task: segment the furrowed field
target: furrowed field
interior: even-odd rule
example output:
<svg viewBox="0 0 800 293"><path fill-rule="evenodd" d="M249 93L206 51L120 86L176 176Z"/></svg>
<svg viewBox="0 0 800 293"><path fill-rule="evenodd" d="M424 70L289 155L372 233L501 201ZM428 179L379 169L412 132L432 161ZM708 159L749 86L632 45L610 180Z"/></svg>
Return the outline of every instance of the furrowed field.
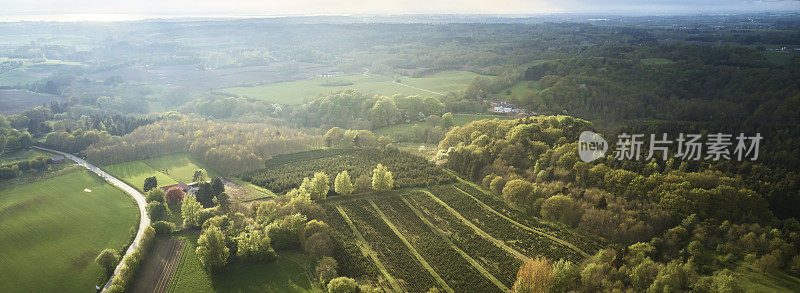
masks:
<svg viewBox="0 0 800 293"><path fill-rule="evenodd" d="M323 94L348 89L352 89L370 94L391 95L395 94L429 96L436 96L451 91L463 91L475 77L480 75L465 71L448 71L417 78L404 78L400 80L400 84L395 83L395 80L388 76L368 75L358 74L327 77L320 77L304 80L272 83L249 87L232 87L221 89L220 92L225 93L284 104L301 104L307 99L312 98L319 94Z"/></svg>
<svg viewBox="0 0 800 293"><path fill-rule="evenodd" d="M582 260L589 253L594 253L600 246L597 241L580 235L569 229L554 227L547 223L534 220L521 222L519 213L474 186L463 183L435 185L424 188L404 189L381 193L371 193L341 197L329 197L325 202L328 222L335 231L333 235L340 253L338 257L343 271L353 275L380 279L383 287L390 288L393 281L403 290L414 292L426 291L431 288L448 291L463 292L473 290L485 292L496 291L507 291L512 287L518 267L526 260L542 256L552 259Z"/></svg>
<svg viewBox="0 0 800 293"><path fill-rule="evenodd" d="M130 239L129 231L138 222L138 212L132 200L129 196L88 171L82 170L72 173L0 190L0 269L0 292L92 292L103 271L93 260L102 249L109 248L122 249Z"/></svg>

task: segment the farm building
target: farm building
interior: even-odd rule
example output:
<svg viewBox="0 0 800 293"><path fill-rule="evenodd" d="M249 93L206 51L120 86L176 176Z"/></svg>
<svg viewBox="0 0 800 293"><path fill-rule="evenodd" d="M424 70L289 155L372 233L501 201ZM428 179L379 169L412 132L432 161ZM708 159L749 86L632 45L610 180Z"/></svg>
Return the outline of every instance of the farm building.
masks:
<svg viewBox="0 0 800 293"><path fill-rule="evenodd" d="M62 156L55 156L49 159L48 158L48 163L51 164L57 164L64 163L66 162L66 158Z"/></svg>
<svg viewBox="0 0 800 293"><path fill-rule="evenodd" d="M163 187L159 187L165 192L171 188L176 187L178 187L182 189L185 193L190 194L194 194L198 188L196 183L190 183L188 184L181 181L180 180L177 184L162 186Z"/></svg>

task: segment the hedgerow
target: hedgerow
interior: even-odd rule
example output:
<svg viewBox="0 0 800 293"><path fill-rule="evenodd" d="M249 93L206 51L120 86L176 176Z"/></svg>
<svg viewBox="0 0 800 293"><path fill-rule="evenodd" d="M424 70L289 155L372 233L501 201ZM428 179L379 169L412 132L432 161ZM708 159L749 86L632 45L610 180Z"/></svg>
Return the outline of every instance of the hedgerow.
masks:
<svg viewBox="0 0 800 293"><path fill-rule="evenodd" d="M109 293L120 293L125 292L132 281L139 264L140 264L152 244L156 233L154 228L151 226L146 227L138 245L131 254L125 256L122 261L122 265L115 276L108 290Z"/></svg>

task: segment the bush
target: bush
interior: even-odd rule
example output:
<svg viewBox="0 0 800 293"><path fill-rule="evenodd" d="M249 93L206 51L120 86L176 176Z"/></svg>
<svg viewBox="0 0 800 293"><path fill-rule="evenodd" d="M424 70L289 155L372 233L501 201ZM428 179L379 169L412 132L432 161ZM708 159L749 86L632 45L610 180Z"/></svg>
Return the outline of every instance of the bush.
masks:
<svg viewBox="0 0 800 293"><path fill-rule="evenodd" d="M147 203L156 202L164 203L165 201L165 193L159 188L155 189L153 189L148 192L147 191L146 200Z"/></svg>
<svg viewBox="0 0 800 293"><path fill-rule="evenodd" d="M140 238L139 246L130 254L123 259L123 264L120 268L117 275L116 274L108 291L109 292L121 293L127 291L127 286L133 278L136 270L143 257L149 249L155 236L155 229L151 226L145 227L145 229L141 239Z"/></svg>
<svg viewBox="0 0 800 293"><path fill-rule="evenodd" d="M157 201L154 201L149 203L146 207L147 213L149 218L153 221L158 221L167 220L171 217L171 213L165 204Z"/></svg>
<svg viewBox="0 0 800 293"><path fill-rule="evenodd" d="M353 279L345 277L339 277L330 281L328 285L328 293L355 293L359 292L359 288L357 284Z"/></svg>
<svg viewBox="0 0 800 293"><path fill-rule="evenodd" d="M164 235L173 233L176 229L176 225L173 223L165 221L158 221L151 224L154 229L156 234L160 235Z"/></svg>
<svg viewBox="0 0 800 293"><path fill-rule="evenodd" d="M96 257L95 262L103 268L105 269L106 273L110 275L120 260L120 256L117 250L109 248L105 249Z"/></svg>

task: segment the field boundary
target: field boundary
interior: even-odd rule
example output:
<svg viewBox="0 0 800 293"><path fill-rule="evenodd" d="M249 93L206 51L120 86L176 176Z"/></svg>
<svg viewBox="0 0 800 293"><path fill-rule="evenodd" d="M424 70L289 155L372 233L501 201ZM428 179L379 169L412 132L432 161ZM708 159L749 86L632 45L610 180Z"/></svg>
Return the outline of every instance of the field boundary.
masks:
<svg viewBox="0 0 800 293"><path fill-rule="evenodd" d="M418 189L426 194L436 202L441 205L446 209L454 216L460 220L465 224L471 228L478 234L482 237L490 241L499 247L512 255L516 258L520 260L524 263L530 260L530 258L516 250L506 245L504 242L497 239L492 236L475 225L458 212L434 195L429 191L425 189Z"/></svg>
<svg viewBox="0 0 800 293"><path fill-rule="evenodd" d="M377 253L375 252L367 242L361 233L360 233L355 225L341 206L337 204L336 207L337 209L356 237L357 243L363 255L371 258L377 267L387 280L395 292L403 292L402 288L388 271L378 257Z"/></svg>
<svg viewBox="0 0 800 293"><path fill-rule="evenodd" d="M527 226L516 221L500 213L476 198L470 194L461 189L456 186L452 187L463 193L475 201L485 210L493 213L502 218L523 229L537 234L545 237L551 240L567 247L580 254L584 257L588 257L589 256L586 252L570 243L557 237L552 235Z"/></svg>
<svg viewBox="0 0 800 293"><path fill-rule="evenodd" d="M443 240L455 251L460 255L485 277L505 292L509 292L512 291L474 259L462 250L445 235L444 231L437 227L424 216L421 211L412 205L405 197L401 197L401 199L415 214L422 221L438 236Z"/></svg>
<svg viewBox="0 0 800 293"><path fill-rule="evenodd" d="M441 277L425 259L421 255L414 247L402 234L391 221L383 212L374 202L373 200L369 199L367 200L372 206L376 212L379 216L384 222L405 245L411 253L417 260L434 278L447 292L455 292Z"/></svg>

